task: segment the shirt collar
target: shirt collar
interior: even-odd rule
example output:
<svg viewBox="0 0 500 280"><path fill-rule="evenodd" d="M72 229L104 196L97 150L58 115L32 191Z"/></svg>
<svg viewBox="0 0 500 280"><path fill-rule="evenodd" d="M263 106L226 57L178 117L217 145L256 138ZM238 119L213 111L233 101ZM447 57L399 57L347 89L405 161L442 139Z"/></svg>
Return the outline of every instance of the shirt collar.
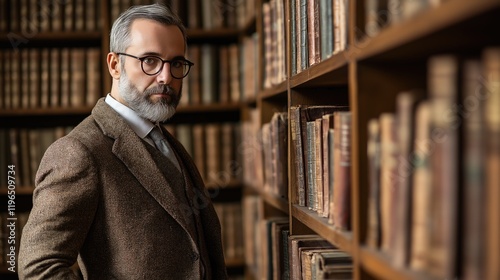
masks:
<svg viewBox="0 0 500 280"><path fill-rule="evenodd" d="M131 128L140 138L144 139L149 133L153 129L154 125L153 123L137 115L135 111L130 108L119 102L115 99L108 93L104 101L120 115L122 116Z"/></svg>

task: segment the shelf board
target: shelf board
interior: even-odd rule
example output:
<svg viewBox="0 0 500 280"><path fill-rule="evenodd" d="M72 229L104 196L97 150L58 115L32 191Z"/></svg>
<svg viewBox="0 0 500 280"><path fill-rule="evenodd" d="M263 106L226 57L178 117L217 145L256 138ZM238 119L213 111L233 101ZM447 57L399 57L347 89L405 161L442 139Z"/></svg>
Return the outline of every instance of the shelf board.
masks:
<svg viewBox="0 0 500 280"><path fill-rule="evenodd" d="M181 105L177 108L176 113L184 113L205 112L216 112L233 111L237 111L241 109L242 105L239 103L218 103L214 104L210 104L188 105Z"/></svg>
<svg viewBox="0 0 500 280"><path fill-rule="evenodd" d="M283 94L286 98L287 88L287 81L286 81L281 82L281 83L270 88L264 89L261 90L258 95L258 98L263 99L268 99L276 97L283 96Z"/></svg>
<svg viewBox="0 0 500 280"><path fill-rule="evenodd" d="M316 212L310 210L306 207L296 205L292 205L292 215L302 223L308 227L313 230L318 234L340 249L352 255L353 253L353 238L351 232L337 230L334 226L328 223L327 218L319 217Z"/></svg>
<svg viewBox="0 0 500 280"><path fill-rule="evenodd" d="M85 106L86 107L78 107L70 108L72 107L41 108L15 109L2 109L0 112L0 117L6 117L21 116L25 117L34 116L47 116L70 115L83 115L90 114L93 107L89 107Z"/></svg>
<svg viewBox="0 0 500 280"><path fill-rule="evenodd" d="M0 33L0 48L10 48L17 49L17 47L23 48L26 47L41 47L39 46L48 47L56 46L75 47L86 47L93 46L100 47L102 40L102 33L98 31L68 32L42 32L31 34L27 38L23 32L18 32ZM11 42L11 35L9 34L15 34L22 37L20 38L12 38L18 45L13 46Z"/></svg>
<svg viewBox="0 0 500 280"><path fill-rule="evenodd" d="M437 7L433 7L399 23L392 25L383 28L380 33L372 38L366 37L361 39L353 45L349 51L352 60L360 60L393 50L406 44L418 42L418 40L424 37L461 23L469 19L479 16L489 11L500 8L500 1L496 0L483 0L479 1L461 0L455 0L453 1L446 1L442 3ZM477 30L480 34L482 30Z"/></svg>
<svg viewBox="0 0 500 280"><path fill-rule="evenodd" d="M227 267L241 267L245 266L245 262L244 258L229 258L225 260L225 263Z"/></svg>
<svg viewBox="0 0 500 280"><path fill-rule="evenodd" d="M382 279L397 279L418 280L422 279L429 280L438 280L437 278L433 277L427 273L417 271L413 271L409 269L405 268L399 268L394 266L390 261L389 257L385 254L379 251L374 250L366 247L361 247L360 254L360 261L362 266L369 272L377 278Z"/></svg>
<svg viewBox="0 0 500 280"><path fill-rule="evenodd" d="M344 52L340 52L310 67L291 77L290 82L290 87L310 86L333 85L346 85L348 82L347 68L348 62L348 54Z"/></svg>
<svg viewBox="0 0 500 280"><path fill-rule="evenodd" d="M242 182L239 180L235 180L233 179L228 182L205 182L205 185L207 189L232 189L239 188L242 186Z"/></svg>
<svg viewBox="0 0 500 280"><path fill-rule="evenodd" d="M236 28L223 28L205 29L199 28L195 29L191 29L187 28L187 37L188 43L205 43L212 42L210 43L221 41L234 41L236 42L240 33L240 30Z"/></svg>
<svg viewBox="0 0 500 280"><path fill-rule="evenodd" d="M262 187L252 186L247 185L247 188L249 188L254 192L258 193L263 200L268 204L281 211L287 214L289 213L289 206L288 202L285 198L279 197L273 194L271 194L264 190Z"/></svg>

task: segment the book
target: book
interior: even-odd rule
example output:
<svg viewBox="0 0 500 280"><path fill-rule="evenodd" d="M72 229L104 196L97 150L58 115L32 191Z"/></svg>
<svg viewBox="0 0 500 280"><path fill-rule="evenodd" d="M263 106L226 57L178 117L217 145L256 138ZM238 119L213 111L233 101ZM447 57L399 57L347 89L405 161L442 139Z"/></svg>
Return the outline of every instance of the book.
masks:
<svg viewBox="0 0 500 280"><path fill-rule="evenodd" d="M337 164L335 164L333 203L333 224L336 229L343 230L350 230L351 226L350 222L351 216L351 114L349 111L345 112L338 111L333 113L335 125L333 126L337 129L338 135L338 141L335 141L334 149L337 149L339 154Z"/></svg>
<svg viewBox="0 0 500 280"><path fill-rule="evenodd" d="M367 146L368 174L369 189L368 200L368 219L367 232L366 245L373 249L378 249L380 245L381 234L380 229L381 224L380 221L380 159L381 154L380 129L379 120L375 118L368 121L368 134Z"/></svg>
<svg viewBox="0 0 500 280"><path fill-rule="evenodd" d="M290 235L288 242L289 247L290 273L290 279L300 279L302 274L301 254L300 250L304 250L306 248L333 248L333 246L327 241L318 235L312 234L307 235Z"/></svg>

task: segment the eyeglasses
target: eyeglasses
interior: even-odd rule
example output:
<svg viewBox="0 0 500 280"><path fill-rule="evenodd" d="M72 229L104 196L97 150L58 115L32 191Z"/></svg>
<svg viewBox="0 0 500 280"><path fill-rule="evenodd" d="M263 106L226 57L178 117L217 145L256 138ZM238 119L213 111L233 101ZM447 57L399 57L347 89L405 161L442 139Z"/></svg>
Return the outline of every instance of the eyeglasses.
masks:
<svg viewBox="0 0 500 280"><path fill-rule="evenodd" d="M123 53L116 53L119 55L123 55L131 57L137 59L141 61L141 67L143 71L146 75L152 76L156 75L162 71L165 62L170 64L170 72L173 78L182 79L187 76L191 67L195 64L185 59L162 60L162 58L155 56L151 56L137 57L129 54Z"/></svg>

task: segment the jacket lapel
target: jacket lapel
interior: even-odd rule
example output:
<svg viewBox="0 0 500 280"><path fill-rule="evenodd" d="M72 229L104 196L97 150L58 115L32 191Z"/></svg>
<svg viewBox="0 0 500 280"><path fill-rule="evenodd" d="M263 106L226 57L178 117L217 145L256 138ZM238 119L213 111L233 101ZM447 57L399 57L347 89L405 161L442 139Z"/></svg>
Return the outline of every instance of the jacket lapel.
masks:
<svg viewBox="0 0 500 280"><path fill-rule="evenodd" d="M161 171L150 153L144 145L149 145L141 140L122 118L108 105L104 101L104 97L98 101L92 112L92 115L102 130L105 135L114 139L112 151L127 167L132 174L160 205L189 233L187 222L183 213L183 209L178 205L182 205L182 200L177 193L172 190L177 187L181 186L185 183L177 179L168 180L163 176ZM183 176L174 176L181 178Z"/></svg>

